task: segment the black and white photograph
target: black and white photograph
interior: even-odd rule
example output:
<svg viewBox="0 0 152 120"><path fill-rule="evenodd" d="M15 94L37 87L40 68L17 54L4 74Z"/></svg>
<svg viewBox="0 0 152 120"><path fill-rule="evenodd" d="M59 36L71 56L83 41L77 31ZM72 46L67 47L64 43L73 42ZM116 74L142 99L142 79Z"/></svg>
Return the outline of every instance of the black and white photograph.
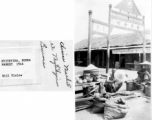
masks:
<svg viewBox="0 0 152 120"><path fill-rule="evenodd" d="M152 0L0 0L0 114L1 112L0 120L86 120L151 120L151 63L152 7Z"/></svg>
<svg viewBox="0 0 152 120"><path fill-rule="evenodd" d="M151 120L151 13L151 0L83 0L75 0L75 39L74 43L75 85L75 120L111 120L115 119L124 120Z"/></svg>

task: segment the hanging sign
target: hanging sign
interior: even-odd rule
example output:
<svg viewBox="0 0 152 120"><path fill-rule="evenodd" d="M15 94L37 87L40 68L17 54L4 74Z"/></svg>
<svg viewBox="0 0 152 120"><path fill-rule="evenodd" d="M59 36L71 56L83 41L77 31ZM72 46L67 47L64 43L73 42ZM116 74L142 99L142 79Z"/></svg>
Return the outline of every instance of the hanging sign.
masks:
<svg viewBox="0 0 152 120"><path fill-rule="evenodd" d="M108 35L108 31L109 29L108 24L97 20L92 19L94 20L92 20L93 26L93 33L95 34L107 36Z"/></svg>
<svg viewBox="0 0 152 120"><path fill-rule="evenodd" d="M115 54L132 54L143 53L143 48L136 48L132 49L122 49L112 50L112 53ZM146 49L146 53L151 53L151 48L146 48L145 51Z"/></svg>
<svg viewBox="0 0 152 120"><path fill-rule="evenodd" d="M114 27L127 30L134 31L144 31L144 20L143 16L141 19L141 15L135 4L133 0L123 0L122 2L115 6L115 8L119 9L120 11L120 12L112 10L111 11L111 25ZM122 11L124 12L121 12Z"/></svg>
<svg viewBox="0 0 152 120"><path fill-rule="evenodd" d="M130 16L129 15L120 13L113 10L111 12L111 25L117 28L118 28L134 31L143 31L144 29L144 23L142 19L137 18Z"/></svg>

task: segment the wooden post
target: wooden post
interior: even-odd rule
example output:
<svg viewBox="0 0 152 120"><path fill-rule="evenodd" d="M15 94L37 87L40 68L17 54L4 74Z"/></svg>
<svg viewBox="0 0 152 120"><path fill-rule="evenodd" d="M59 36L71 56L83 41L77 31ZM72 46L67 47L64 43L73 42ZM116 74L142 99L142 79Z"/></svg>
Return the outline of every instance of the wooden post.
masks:
<svg viewBox="0 0 152 120"><path fill-rule="evenodd" d="M141 63L141 53L139 53L139 63ZM138 66L138 70L142 69L141 68L141 66Z"/></svg>
<svg viewBox="0 0 152 120"><path fill-rule="evenodd" d="M78 59L76 60L80 61L80 50L78 53Z"/></svg>
<svg viewBox="0 0 152 120"><path fill-rule="evenodd" d="M110 52L110 42L109 44L110 39L111 25L110 26L111 22L111 11L112 5L110 3L109 8L109 16L108 20L109 28L108 32L107 45L107 58L106 63L107 61L106 66L106 72L107 74L109 70L109 66Z"/></svg>
<svg viewBox="0 0 152 120"><path fill-rule="evenodd" d="M119 69L121 65L121 54L119 54Z"/></svg>
<svg viewBox="0 0 152 120"><path fill-rule="evenodd" d="M96 64L98 68L99 66L99 51L97 51L97 64Z"/></svg>
<svg viewBox="0 0 152 120"><path fill-rule="evenodd" d="M104 67L104 49L102 52L102 67Z"/></svg>
<svg viewBox="0 0 152 120"><path fill-rule="evenodd" d="M113 68L115 68L115 54L113 54L113 64L114 64Z"/></svg>
<svg viewBox="0 0 152 120"><path fill-rule="evenodd" d="M88 37L88 53L87 60L87 64L88 66L91 62L91 45L90 41L91 43L92 33L92 12L93 11L89 10L89 24Z"/></svg>
<svg viewBox="0 0 152 120"><path fill-rule="evenodd" d="M146 42L145 44L145 17L143 15L143 24L144 28L143 35L143 62L146 61L146 57L145 46Z"/></svg>
<svg viewBox="0 0 152 120"><path fill-rule="evenodd" d="M139 52L139 62L141 62L141 57Z"/></svg>

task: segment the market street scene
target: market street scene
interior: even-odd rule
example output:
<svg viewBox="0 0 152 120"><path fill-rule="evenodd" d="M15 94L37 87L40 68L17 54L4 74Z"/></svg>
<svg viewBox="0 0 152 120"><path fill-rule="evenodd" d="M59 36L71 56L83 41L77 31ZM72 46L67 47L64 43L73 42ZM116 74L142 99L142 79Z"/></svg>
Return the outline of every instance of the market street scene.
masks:
<svg viewBox="0 0 152 120"><path fill-rule="evenodd" d="M75 114L76 120L111 120L115 119L126 120L151 120L151 0L105 0L75 0L75 49L74 53L75 61Z"/></svg>

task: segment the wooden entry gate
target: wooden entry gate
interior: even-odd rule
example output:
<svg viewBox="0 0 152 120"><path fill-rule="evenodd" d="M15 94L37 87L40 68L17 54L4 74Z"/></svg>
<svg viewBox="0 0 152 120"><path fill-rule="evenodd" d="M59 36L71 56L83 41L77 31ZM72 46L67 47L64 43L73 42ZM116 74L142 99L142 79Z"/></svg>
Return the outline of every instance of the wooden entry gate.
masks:
<svg viewBox="0 0 152 120"><path fill-rule="evenodd" d="M88 39L88 47L87 64L89 65L91 62L91 41L93 34L95 34L102 35L107 37L107 58L106 69L106 73L108 73L109 67L110 49L110 35L114 27L115 28L131 31L137 32L141 32L143 35L143 61L146 61L145 43L145 17L141 15L133 0L124 0L117 5L114 7L118 10L114 10L113 11L111 3L109 6L109 13L108 24L92 18L92 12L90 9L89 14L89 29L88 34L89 32Z"/></svg>

